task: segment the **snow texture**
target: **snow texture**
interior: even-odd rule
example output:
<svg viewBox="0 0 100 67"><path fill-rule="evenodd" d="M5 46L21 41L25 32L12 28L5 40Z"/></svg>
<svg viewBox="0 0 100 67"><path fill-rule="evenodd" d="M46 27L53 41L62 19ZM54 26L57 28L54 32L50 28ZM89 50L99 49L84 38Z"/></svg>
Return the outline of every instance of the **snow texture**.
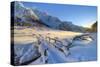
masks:
<svg viewBox="0 0 100 67"><path fill-rule="evenodd" d="M46 37L41 35L38 37L38 41L36 42L35 42L28 44L22 44L18 45L16 44L14 45L15 51L15 62L19 64L19 65L24 64L39 64L54 63L61 63L70 62L74 62L79 61L77 62L84 61L92 61L97 60L97 46L96 33L90 33L92 34L84 35L86 34L80 35L78 35L82 37L79 39L78 39L79 37L75 36L69 43L68 39L67 42L64 38L63 40L56 38L58 39L53 39L55 40L57 40L53 42L53 43L47 40L46 41ZM85 39L82 38L84 38L85 36ZM33 58L33 62L32 60Z"/></svg>

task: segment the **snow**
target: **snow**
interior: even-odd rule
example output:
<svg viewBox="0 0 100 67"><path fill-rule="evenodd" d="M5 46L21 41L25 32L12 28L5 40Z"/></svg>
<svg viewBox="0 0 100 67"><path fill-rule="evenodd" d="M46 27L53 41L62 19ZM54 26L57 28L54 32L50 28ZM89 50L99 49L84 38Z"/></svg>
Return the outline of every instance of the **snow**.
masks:
<svg viewBox="0 0 100 67"><path fill-rule="evenodd" d="M76 58L80 58L80 61L90 61L97 60L97 37L95 36L97 36L95 32L94 34L90 35L92 34L89 35L93 36L94 40L92 42L85 44L87 43L83 43L83 46L76 46L70 49L70 51L73 57ZM81 45L82 45L82 44L81 43Z"/></svg>
<svg viewBox="0 0 100 67"><path fill-rule="evenodd" d="M89 61L93 61L97 60L97 37L96 33L90 33L87 35L84 34L86 33L81 34L83 33L78 34L80 33L74 34L77 32L72 32L74 33L67 31L61 31L51 30L53 31L49 31L48 30L49 34L45 31L40 32L42 31L35 32L34 37L30 38L31 37L26 35L27 37L27 39L25 40L22 38L17 36L21 35L22 35L21 32L16 31L18 32L15 34L15 45L14 43L15 54L16 56L15 57L17 61L14 62L18 62L19 66L21 64L27 63L28 64L44 64L59 63L72 62ZM48 37L52 40L50 42L49 40L45 38ZM77 36L81 36L81 38L79 39L77 39ZM39 39L35 40L33 39L36 39L35 36ZM18 41L19 37L21 41ZM71 33L70 35L66 33ZM18 39L16 39L16 37L18 37ZM66 34L63 34L61 33L65 33ZM30 34L32 34L31 31ZM87 36L92 36L90 37ZM57 40L56 42L54 41ZM23 29L25 30L25 31L27 30ZM29 28L28 30L30 30ZM85 36L85 40L84 38ZM30 40L31 38L31 42ZM25 33L24 31L23 32ZM58 35L55 35L56 34Z"/></svg>

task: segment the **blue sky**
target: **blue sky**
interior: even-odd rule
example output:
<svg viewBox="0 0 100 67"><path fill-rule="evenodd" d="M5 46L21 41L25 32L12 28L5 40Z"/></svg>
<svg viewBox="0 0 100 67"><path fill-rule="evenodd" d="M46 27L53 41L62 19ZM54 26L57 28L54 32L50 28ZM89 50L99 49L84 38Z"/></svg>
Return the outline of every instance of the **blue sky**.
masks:
<svg viewBox="0 0 100 67"><path fill-rule="evenodd" d="M97 7L95 6L88 6L74 5L70 5L66 4L68 5L62 4L58 5L60 4L52 4L44 3L46 4L40 3L35 3L31 2L33 3L29 2L23 2L24 6L32 8L36 8L41 11L46 12L50 15L53 16L58 17L60 20L65 21L70 21L74 24L86 27L88 27L92 24L97 20Z"/></svg>

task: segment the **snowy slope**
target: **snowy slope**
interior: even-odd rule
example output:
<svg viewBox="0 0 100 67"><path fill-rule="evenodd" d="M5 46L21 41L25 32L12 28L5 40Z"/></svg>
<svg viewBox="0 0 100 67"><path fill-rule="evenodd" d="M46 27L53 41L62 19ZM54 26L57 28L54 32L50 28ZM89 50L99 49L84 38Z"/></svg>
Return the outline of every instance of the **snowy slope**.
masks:
<svg viewBox="0 0 100 67"><path fill-rule="evenodd" d="M15 8L15 12L14 10L15 14L15 18L18 17L22 19L23 21L27 21L27 19L32 18L30 19L38 20L39 19L37 15L33 12L31 8L29 8L25 7L22 3L16 1L14 6Z"/></svg>
<svg viewBox="0 0 100 67"><path fill-rule="evenodd" d="M79 46L76 46L70 49L71 55L70 56L72 56L73 58L79 59L79 61L93 61L93 60L97 60L97 34L95 33L90 34L93 37L93 41L89 43L85 43L85 42L84 43L83 42L81 44L79 43L80 45ZM82 44L84 44L82 45ZM73 44L74 44L74 43ZM78 44L78 43L77 43Z"/></svg>
<svg viewBox="0 0 100 67"><path fill-rule="evenodd" d="M80 61L93 61L97 59L97 53L96 49L97 51L96 33L87 34L89 35L82 37L84 36L82 35L87 35L85 34L73 34L75 33L74 31L72 35L67 34L65 35L61 33L70 33L66 31L59 32L61 31L55 31L56 35L58 32L58 34L59 35L55 36L52 29L52 33L51 31L47 31L49 32L49 34L45 32L36 32L34 33L38 33L33 35L33 39L31 41L27 40L20 42L22 41L17 41L17 39L15 39L15 45L14 43L15 47L14 45L15 51L15 57L17 57L15 62L19 64L17 65L28 64L40 64L55 63L73 62ZM82 36L80 39L75 38L78 36ZM87 36L90 36L94 39L92 39L88 37ZM35 36L37 39L38 40L34 40ZM51 38L49 42L49 38L48 40L47 37ZM64 36L60 37L58 36L61 36L61 34ZM28 37L30 36L25 35ZM27 38L30 39L32 38ZM18 35L20 35L19 33ZM16 37L18 37L17 35ZM56 39L56 43L55 41ZM24 37L25 39L25 36Z"/></svg>

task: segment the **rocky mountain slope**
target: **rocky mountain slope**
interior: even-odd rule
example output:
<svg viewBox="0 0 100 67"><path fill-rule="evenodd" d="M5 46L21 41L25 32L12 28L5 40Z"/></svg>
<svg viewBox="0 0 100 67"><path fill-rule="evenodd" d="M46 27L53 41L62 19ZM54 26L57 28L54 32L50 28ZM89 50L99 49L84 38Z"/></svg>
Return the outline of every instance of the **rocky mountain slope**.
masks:
<svg viewBox="0 0 100 67"><path fill-rule="evenodd" d="M66 30L70 31L83 32L85 32L85 28L80 26L75 25L71 22L67 21L62 21L58 18L47 14L44 12L42 12L35 8L31 8L25 7L22 3L18 2L14 2L14 16L13 15L12 13L12 17L14 17L14 22L15 27L16 25L23 26L37 26L42 27L40 26L53 29L63 30L68 31Z"/></svg>

